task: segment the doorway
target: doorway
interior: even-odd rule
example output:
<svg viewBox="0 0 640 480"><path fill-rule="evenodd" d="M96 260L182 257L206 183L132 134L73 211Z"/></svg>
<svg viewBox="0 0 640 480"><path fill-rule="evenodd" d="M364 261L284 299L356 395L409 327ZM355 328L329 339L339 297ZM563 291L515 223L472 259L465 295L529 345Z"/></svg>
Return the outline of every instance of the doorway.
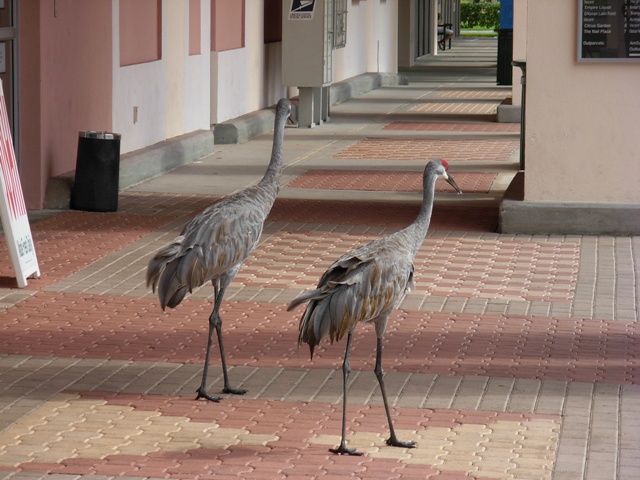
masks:
<svg viewBox="0 0 640 480"><path fill-rule="evenodd" d="M18 2L15 0L0 0L0 77L6 102L9 124L14 141L14 146L16 143L17 133L16 128L17 124L15 103L16 96L16 80L15 76L16 68L16 42L17 38L16 21L16 6ZM16 148L16 155L19 167L19 156Z"/></svg>
<svg viewBox="0 0 640 480"><path fill-rule="evenodd" d="M431 36L430 34L432 21L431 16L431 0L417 0L417 15L416 22L417 20L416 39L417 44L416 47L416 57L420 57L429 54L431 50Z"/></svg>

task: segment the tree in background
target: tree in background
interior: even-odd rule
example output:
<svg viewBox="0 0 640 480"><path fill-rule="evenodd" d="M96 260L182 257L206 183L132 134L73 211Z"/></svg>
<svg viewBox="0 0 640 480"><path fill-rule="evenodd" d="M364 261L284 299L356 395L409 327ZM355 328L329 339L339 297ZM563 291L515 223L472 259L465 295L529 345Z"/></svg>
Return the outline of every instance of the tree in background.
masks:
<svg viewBox="0 0 640 480"><path fill-rule="evenodd" d="M477 28L493 30L498 29L500 24L500 4L484 2L480 3L473 3L468 0L460 4L460 17L461 15L460 27L464 29L470 29Z"/></svg>

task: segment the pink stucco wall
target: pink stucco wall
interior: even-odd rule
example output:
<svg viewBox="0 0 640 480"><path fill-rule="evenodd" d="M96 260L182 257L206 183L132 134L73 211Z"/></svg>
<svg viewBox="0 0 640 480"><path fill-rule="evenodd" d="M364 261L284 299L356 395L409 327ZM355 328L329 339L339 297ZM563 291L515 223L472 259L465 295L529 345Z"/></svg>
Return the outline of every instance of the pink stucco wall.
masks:
<svg viewBox="0 0 640 480"><path fill-rule="evenodd" d="M200 0L189 0L189 55L199 55L201 52L201 4Z"/></svg>
<svg viewBox="0 0 640 480"><path fill-rule="evenodd" d="M27 209L42 209L47 179L75 169L78 133L82 130L110 130L112 123L112 0L58 0L57 17L49 0L21 2L20 19L19 75L20 89L20 136L21 174Z"/></svg>
<svg viewBox="0 0 640 480"><path fill-rule="evenodd" d="M159 60L162 54L161 49L161 18L162 6L160 0L120 0L119 8L120 60L120 65L123 66Z"/></svg>
<svg viewBox="0 0 640 480"><path fill-rule="evenodd" d="M211 9L212 40L211 51L222 51L240 48L244 47L245 43L245 24L244 20L245 16L245 0L212 0Z"/></svg>

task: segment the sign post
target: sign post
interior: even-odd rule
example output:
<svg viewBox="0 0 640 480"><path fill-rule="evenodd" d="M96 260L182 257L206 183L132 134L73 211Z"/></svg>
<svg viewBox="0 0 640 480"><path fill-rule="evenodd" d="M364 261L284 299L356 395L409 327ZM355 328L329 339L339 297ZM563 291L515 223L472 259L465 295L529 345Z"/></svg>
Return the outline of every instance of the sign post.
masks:
<svg viewBox="0 0 640 480"><path fill-rule="evenodd" d="M5 95L0 81L0 214L5 237L7 242L10 258L16 275L18 286L22 288L27 285L27 278L32 275L36 278L40 278L40 273L21 186L8 118Z"/></svg>

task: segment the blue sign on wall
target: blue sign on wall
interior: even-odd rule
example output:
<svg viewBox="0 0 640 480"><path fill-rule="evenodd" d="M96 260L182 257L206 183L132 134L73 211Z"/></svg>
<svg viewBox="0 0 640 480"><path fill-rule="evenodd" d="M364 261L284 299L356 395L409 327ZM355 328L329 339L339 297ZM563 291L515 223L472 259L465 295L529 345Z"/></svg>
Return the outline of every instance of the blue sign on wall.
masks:
<svg viewBox="0 0 640 480"><path fill-rule="evenodd" d="M500 5L500 29L513 29L513 0L501 0Z"/></svg>

